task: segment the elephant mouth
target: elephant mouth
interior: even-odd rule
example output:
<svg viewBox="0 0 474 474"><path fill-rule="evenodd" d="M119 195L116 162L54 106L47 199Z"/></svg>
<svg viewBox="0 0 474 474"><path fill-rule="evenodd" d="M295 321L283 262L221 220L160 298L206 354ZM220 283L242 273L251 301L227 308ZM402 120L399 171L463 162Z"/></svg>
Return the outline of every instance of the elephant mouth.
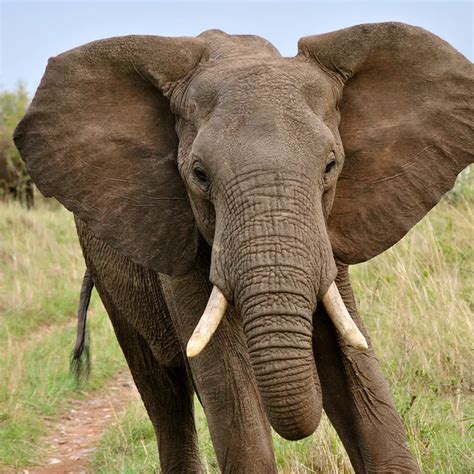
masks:
<svg viewBox="0 0 474 474"><path fill-rule="evenodd" d="M271 425L284 438L294 440L309 436L317 427L321 416L322 402L319 378L315 369L313 355L310 349L312 342L312 324L309 318L310 313L304 309L292 311L273 302L270 311L268 307L268 300L277 298L303 298L293 293L271 293L257 292L240 300L244 327L250 359L260 394ZM214 286L205 310L187 345L187 357L195 357L205 348L224 316L228 305L225 297L218 287ZM367 343L349 314L334 281L326 291L321 300L341 337L347 344L361 350L367 349ZM282 328L291 321L286 332ZM293 309L298 307L292 304Z"/></svg>
<svg viewBox="0 0 474 474"><path fill-rule="evenodd" d="M186 351L189 358L195 357L201 353L209 342L224 316L228 304L225 297L218 287L214 285L205 310L188 342ZM334 281L329 287L327 291L322 298L324 306L334 325L344 341L349 345L359 350L366 350L368 346L365 338L356 325L347 309Z"/></svg>

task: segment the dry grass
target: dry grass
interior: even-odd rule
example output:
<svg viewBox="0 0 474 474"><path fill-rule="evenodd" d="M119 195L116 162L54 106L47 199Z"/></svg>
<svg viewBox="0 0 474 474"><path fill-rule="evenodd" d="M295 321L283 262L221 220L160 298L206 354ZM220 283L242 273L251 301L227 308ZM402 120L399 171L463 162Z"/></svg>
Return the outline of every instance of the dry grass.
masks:
<svg viewBox="0 0 474 474"><path fill-rule="evenodd" d="M130 473L144 473L155 472L159 470L159 461L153 429L145 412L140 402L134 402L129 407L126 413L120 421L120 430L112 426L102 440L95 456L92 472L96 473L107 474L111 472ZM274 433L274 445L279 471L284 474L308 473L343 474L352 472L345 452L327 418L324 415L317 435L298 442L287 442ZM196 400L197 423L200 452L205 470L210 474L220 473L215 456L203 411Z"/></svg>
<svg viewBox="0 0 474 474"><path fill-rule="evenodd" d="M1 203L0 231L0 339L10 336L20 336L42 326L64 322L75 310L80 283L85 268L77 240L71 214L62 209L44 205L32 211L27 211L16 203Z"/></svg>
<svg viewBox="0 0 474 474"><path fill-rule="evenodd" d="M43 452L38 440L46 431L45 418L57 415L66 400L83 396L83 392L78 389L68 370L69 358L74 342L77 302L84 266L71 215L57 206L43 204L33 211L28 211L14 203L0 203L0 431L0 473L8 466L15 468L29 465L36 461ZM124 361L105 313L96 300L92 305L91 329L94 334L93 342L103 349L93 352L94 373L84 390L88 391L101 387L119 368L124 366Z"/></svg>
<svg viewBox="0 0 474 474"><path fill-rule="evenodd" d="M422 468L428 472L471 472L474 467L472 455L474 408L472 397L474 386L473 374L474 360L473 353L474 265L474 250L472 243L474 232L473 199L461 198L453 202L447 198L402 241L394 248L372 261L354 268L352 274L361 313L365 319L385 372L393 388L395 399L409 435L411 446Z"/></svg>

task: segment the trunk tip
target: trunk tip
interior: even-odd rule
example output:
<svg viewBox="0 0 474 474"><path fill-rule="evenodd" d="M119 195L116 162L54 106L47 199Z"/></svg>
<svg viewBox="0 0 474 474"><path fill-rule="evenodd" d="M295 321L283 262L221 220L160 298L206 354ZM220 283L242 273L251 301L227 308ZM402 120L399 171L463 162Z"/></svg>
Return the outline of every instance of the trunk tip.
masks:
<svg viewBox="0 0 474 474"><path fill-rule="evenodd" d="M274 430L283 438L290 441L297 441L312 435L318 427L321 419L322 409L318 409L311 412L311 416L303 420L299 419L294 425L281 425L277 420L273 420L270 416L270 422Z"/></svg>

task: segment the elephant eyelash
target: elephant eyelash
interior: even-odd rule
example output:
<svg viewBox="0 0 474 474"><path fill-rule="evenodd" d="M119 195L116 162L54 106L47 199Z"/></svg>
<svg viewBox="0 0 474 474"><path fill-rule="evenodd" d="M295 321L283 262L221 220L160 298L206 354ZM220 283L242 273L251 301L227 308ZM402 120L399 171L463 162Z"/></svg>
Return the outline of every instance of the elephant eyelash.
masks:
<svg viewBox="0 0 474 474"><path fill-rule="evenodd" d="M206 183L208 182L208 178L206 174L202 169L196 168L197 169L193 169L193 173L197 180L202 183Z"/></svg>
<svg viewBox="0 0 474 474"><path fill-rule="evenodd" d="M332 169L336 166L336 161L333 157L327 164L325 168L325 172L326 174L330 173Z"/></svg>
<svg viewBox="0 0 474 474"><path fill-rule="evenodd" d="M194 163L192 169L192 174L194 178L200 186L207 189L209 187L210 181L208 176L206 172L202 166L198 163Z"/></svg>

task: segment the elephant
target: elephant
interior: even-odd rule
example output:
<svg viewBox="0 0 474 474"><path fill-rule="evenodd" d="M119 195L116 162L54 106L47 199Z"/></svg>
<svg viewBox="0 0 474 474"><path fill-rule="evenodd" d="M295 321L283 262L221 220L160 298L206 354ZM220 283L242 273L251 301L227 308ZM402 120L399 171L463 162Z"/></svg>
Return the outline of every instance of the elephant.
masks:
<svg viewBox="0 0 474 474"><path fill-rule="evenodd" d="M10 199L18 200L25 204L28 209L32 208L34 205L34 189L33 184L29 176L24 171L13 164L12 161L8 155L10 144L0 139L0 199L5 200Z"/></svg>
<svg viewBox="0 0 474 474"><path fill-rule="evenodd" d="M0 144L0 196L4 199L11 194L11 195L15 195L15 191L16 177L11 168L5 152L6 152L6 148L4 144Z"/></svg>
<svg viewBox="0 0 474 474"><path fill-rule="evenodd" d="M348 267L369 260L395 244L451 189L459 172L473 161L474 65L442 39L419 27L390 22L360 25L299 39L297 56L284 58L269 41L254 35L231 35L212 29L196 37L124 36L95 41L51 58L34 99L15 131L15 142L37 187L44 195L56 197L74 216L87 269L104 305L156 433L162 472L201 472L193 407L194 392L203 406L219 465L223 472L277 472L270 428L292 441L314 433L324 408L358 473L419 472L390 391L356 307Z"/></svg>

